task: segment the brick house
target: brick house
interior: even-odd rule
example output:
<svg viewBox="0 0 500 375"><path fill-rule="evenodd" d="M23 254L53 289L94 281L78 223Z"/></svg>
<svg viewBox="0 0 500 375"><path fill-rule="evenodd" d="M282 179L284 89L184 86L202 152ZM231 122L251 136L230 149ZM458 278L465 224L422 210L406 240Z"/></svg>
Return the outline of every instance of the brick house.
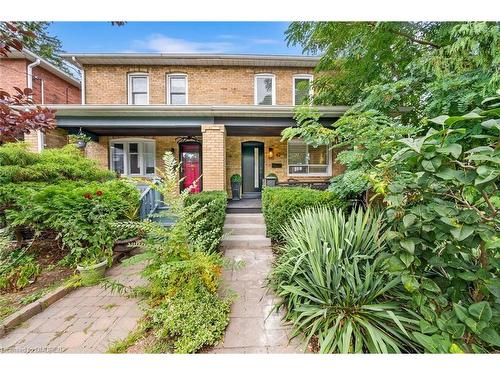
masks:
<svg viewBox="0 0 500 375"><path fill-rule="evenodd" d="M33 99L35 103L47 105L54 104L81 104L81 96L80 81L76 78L53 64L28 50L24 49L23 51L13 51L9 53L7 57L0 55L0 88L5 91L12 94L17 93L14 89L15 86L21 89L30 88L33 90ZM44 140L43 134L37 133L25 135L25 140L33 145L34 150L45 146L45 142L48 141L47 147L54 147L60 144L53 141L58 132L63 136L64 132L56 131L47 140Z"/></svg>
<svg viewBox="0 0 500 375"><path fill-rule="evenodd" d="M264 177L270 173L277 174L279 183L290 180L315 181L327 181L340 171L332 151L325 147L314 148L299 140L280 142L280 134L283 129L295 124L293 117L294 106L303 102L313 93L307 88L319 58L298 56L176 54L64 54L65 58L77 65L82 71L82 104L53 106L57 110L58 130L46 138L56 137L62 143L61 135L83 131L94 138L84 150L87 156L96 160L103 166L123 175L138 177L153 176L156 168L161 167L164 151L172 151L182 161L185 185L202 174L201 190L227 190L230 194L230 177L234 174L242 175L242 196L259 196ZM346 106L318 107L326 124L331 123L346 111Z"/></svg>

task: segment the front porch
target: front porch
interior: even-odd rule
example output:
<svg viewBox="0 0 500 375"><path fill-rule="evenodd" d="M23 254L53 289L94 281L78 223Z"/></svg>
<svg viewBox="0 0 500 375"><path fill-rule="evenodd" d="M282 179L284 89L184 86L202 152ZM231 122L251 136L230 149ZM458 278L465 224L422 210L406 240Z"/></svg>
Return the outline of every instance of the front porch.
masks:
<svg viewBox="0 0 500 375"><path fill-rule="evenodd" d="M311 186L325 184L333 176L342 172L341 166L335 162L336 154L325 147L321 150L309 150L306 145L294 144L293 148L285 142L281 142L281 130L296 124L293 118L293 107L271 106L265 108L261 106L227 107L186 106L180 107L162 106L57 106L57 136L59 140L62 133L71 134L82 132L92 136L93 141L88 144L84 152L86 156L97 161L102 167L111 169L122 175L133 177L153 177L158 168L163 169L163 155L169 150L184 164L183 177L186 185L200 176L199 191L226 190L231 198L230 177L236 173L242 176L242 192L245 197L258 197L267 175L275 174L279 184L291 185L307 183ZM323 109L325 126L333 123L346 109L346 107ZM45 137L45 144L49 144L52 136L49 132Z"/></svg>

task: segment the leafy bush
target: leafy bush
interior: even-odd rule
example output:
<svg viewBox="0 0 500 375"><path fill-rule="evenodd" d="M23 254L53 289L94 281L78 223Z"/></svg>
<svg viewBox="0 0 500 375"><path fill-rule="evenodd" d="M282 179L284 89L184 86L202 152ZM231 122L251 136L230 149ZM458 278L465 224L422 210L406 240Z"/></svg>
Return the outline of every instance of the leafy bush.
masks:
<svg viewBox="0 0 500 375"><path fill-rule="evenodd" d="M201 208L204 207L206 211L205 215L196 218L197 223L192 220L187 219L192 226L190 233L191 241L198 241L201 248L208 252L214 251L218 249L223 233L223 229L225 218L227 202L227 193L224 191L212 191L195 194L187 196L185 202L186 205L197 205Z"/></svg>
<svg viewBox="0 0 500 375"><path fill-rule="evenodd" d="M73 145L68 145L60 149L45 149L39 154L31 152L27 149L27 145L23 143L8 143L0 147L0 183L8 183L12 182L16 183L30 181L35 181L51 183L63 180L104 181L115 177L113 173L109 171L98 167L96 162L83 156L81 152Z"/></svg>
<svg viewBox="0 0 500 375"><path fill-rule="evenodd" d="M329 207L339 207L343 205L336 195L330 192L317 190L306 188L293 188L271 187L266 187L263 192L262 199L263 213L267 229L267 234L273 241L281 241L283 238L281 234L281 227L287 223L296 212L308 207L323 205Z"/></svg>
<svg viewBox="0 0 500 375"><path fill-rule="evenodd" d="M418 329L416 316L399 301L391 298L398 293L400 278L386 272L384 265L387 258L385 236L381 223L380 216L360 210L346 216L342 210L319 207L305 210L295 214L283 230L283 236L286 240L270 279L270 284L283 300L277 307L284 305L287 309L285 318L294 325L294 334L304 333L308 343L314 336L318 341L320 353L394 353L414 351L419 347L411 332Z"/></svg>
<svg viewBox="0 0 500 375"><path fill-rule="evenodd" d="M500 315L498 307L500 296L499 265L500 231L500 193L498 186L500 175L500 152L498 145L500 130L500 96L487 99L484 103L486 110L477 110L462 116L440 116L430 121L434 124L424 136L402 139L386 162L379 164L377 191L384 196L387 205L387 219L391 227L390 245L394 255L391 259L391 270L401 275L403 285L412 298L414 308L422 314L418 339L428 352L481 352L497 350L500 346Z"/></svg>
<svg viewBox="0 0 500 375"><path fill-rule="evenodd" d="M114 221L123 217L132 204L137 204L140 194L134 185L124 180L113 180L102 183L94 182L88 183L68 181L63 181L56 184L29 184L25 185L8 184L1 187L0 191L14 191L15 194L0 194L0 196L9 197L8 208L5 209L5 220L10 227L27 227L39 232L46 229L55 230L59 235L63 244L69 251L69 259L70 263L85 261L93 262L103 258L103 251L109 252L114 242L112 225Z"/></svg>
<svg viewBox="0 0 500 375"><path fill-rule="evenodd" d="M33 282L40 273L40 268L33 255L27 254L25 250L20 250L8 251L6 247L0 247L0 290L5 290L9 291L14 290L21 289Z"/></svg>
<svg viewBox="0 0 500 375"><path fill-rule="evenodd" d="M213 345L217 343L224 332L225 328L229 322L228 314L230 309L230 302L227 300L222 300L215 294L203 288L195 293L188 291L181 291L173 297L165 299L152 313L152 324L159 327L157 333L157 337L161 339L169 338L173 338L174 353L192 353L207 345Z"/></svg>

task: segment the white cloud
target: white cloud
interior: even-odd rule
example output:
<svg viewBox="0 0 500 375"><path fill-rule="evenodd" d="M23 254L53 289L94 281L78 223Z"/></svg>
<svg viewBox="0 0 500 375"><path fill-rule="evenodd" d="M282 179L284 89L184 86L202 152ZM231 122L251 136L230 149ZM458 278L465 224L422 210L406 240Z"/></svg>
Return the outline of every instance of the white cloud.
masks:
<svg viewBox="0 0 500 375"><path fill-rule="evenodd" d="M227 42L198 42L186 40L184 39L174 38L161 34L152 34L144 40L135 40L132 44L133 49L145 50L148 51L166 53L222 53L234 50L236 47L233 43Z"/></svg>
<svg viewBox="0 0 500 375"><path fill-rule="evenodd" d="M274 39L251 39L248 41L254 44L268 44L266 45L278 44L282 43L282 41Z"/></svg>

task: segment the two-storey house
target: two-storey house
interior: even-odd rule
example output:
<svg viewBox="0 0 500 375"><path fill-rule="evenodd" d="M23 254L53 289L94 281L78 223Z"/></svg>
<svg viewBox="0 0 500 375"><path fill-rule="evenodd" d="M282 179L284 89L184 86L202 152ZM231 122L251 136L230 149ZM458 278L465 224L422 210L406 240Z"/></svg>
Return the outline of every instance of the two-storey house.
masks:
<svg viewBox="0 0 500 375"><path fill-rule="evenodd" d="M281 142L280 132L285 128L294 125L293 115L295 106L304 102L312 93L308 86L319 58L298 56L174 54L65 54L65 58L82 69L82 105L55 106L59 130L71 133L82 131L92 136L95 142L90 143L85 150L87 156L96 160L103 166L125 176L138 177L154 176L155 169L162 166L162 157L166 151L172 151L182 163L183 185L187 186L201 175L199 190L227 190L230 194L230 175L241 174L243 197L259 196L266 174L275 173L281 183L288 180L325 181L340 171L328 146L312 147L299 140ZM345 111L346 107L320 107L325 123L331 123Z"/></svg>

